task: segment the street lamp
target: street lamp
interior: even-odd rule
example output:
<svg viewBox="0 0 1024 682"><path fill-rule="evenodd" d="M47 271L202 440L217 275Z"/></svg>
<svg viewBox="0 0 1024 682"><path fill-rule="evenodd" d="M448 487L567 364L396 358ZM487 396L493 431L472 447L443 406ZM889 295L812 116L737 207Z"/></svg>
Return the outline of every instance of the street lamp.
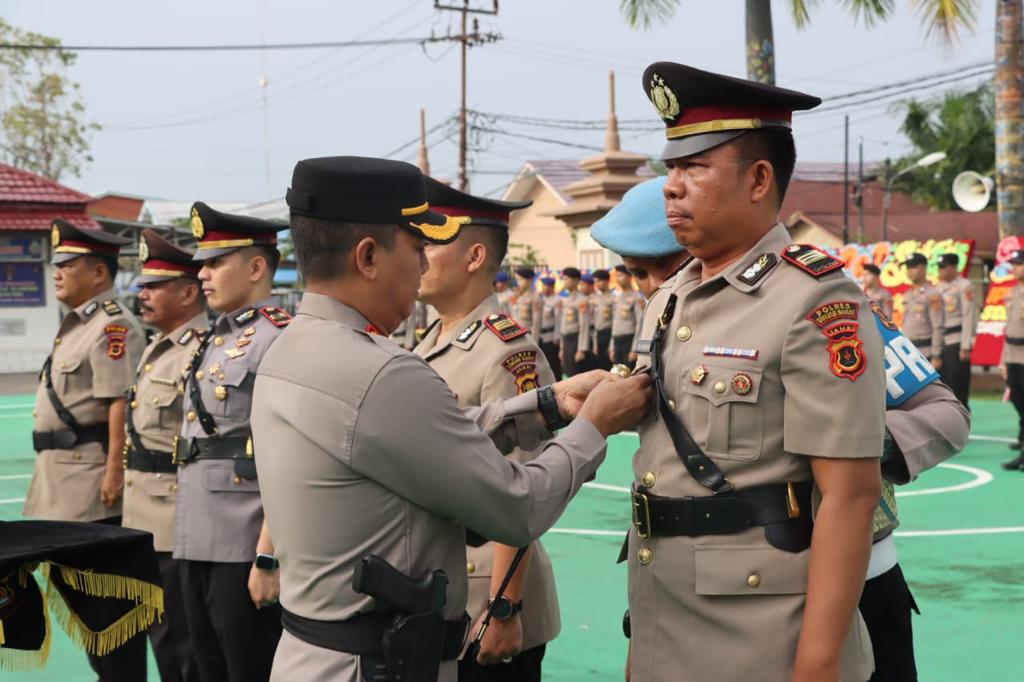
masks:
<svg viewBox="0 0 1024 682"><path fill-rule="evenodd" d="M883 199L882 230L882 240L887 242L887 226L888 214L891 204L892 192L895 181L900 177L914 170L932 165L946 159L947 155L944 151L938 151L926 155L922 157L912 165L898 172L888 179Z"/></svg>

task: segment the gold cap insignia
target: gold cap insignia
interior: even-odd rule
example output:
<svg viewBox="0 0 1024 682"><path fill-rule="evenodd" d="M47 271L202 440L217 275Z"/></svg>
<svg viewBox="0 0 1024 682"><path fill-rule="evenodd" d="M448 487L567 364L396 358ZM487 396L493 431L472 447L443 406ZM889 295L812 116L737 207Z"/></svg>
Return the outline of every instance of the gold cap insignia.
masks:
<svg viewBox="0 0 1024 682"><path fill-rule="evenodd" d="M191 214L191 227L193 235L197 240L201 239L205 234L205 228L198 210L193 206Z"/></svg>
<svg viewBox="0 0 1024 682"><path fill-rule="evenodd" d="M138 252L140 261L146 262L149 258L149 248L147 243L144 237L140 237L139 246Z"/></svg>
<svg viewBox="0 0 1024 682"><path fill-rule="evenodd" d="M55 223L51 230L51 244L55 247L59 245L61 240L61 236L59 228Z"/></svg>
<svg viewBox="0 0 1024 682"><path fill-rule="evenodd" d="M665 83L663 78L655 72L652 77L649 96L656 109L660 117L669 121L675 121L681 111L678 100L675 94Z"/></svg>

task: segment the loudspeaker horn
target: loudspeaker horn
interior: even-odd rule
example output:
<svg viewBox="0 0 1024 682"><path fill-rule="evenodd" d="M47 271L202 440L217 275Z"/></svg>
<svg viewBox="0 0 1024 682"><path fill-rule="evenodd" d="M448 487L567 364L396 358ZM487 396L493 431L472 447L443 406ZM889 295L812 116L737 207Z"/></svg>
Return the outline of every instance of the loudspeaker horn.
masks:
<svg viewBox="0 0 1024 682"><path fill-rule="evenodd" d="M972 171L963 171L956 176L952 184L952 192L954 200L961 209L968 212L978 212L986 208L989 202L994 184L993 179Z"/></svg>

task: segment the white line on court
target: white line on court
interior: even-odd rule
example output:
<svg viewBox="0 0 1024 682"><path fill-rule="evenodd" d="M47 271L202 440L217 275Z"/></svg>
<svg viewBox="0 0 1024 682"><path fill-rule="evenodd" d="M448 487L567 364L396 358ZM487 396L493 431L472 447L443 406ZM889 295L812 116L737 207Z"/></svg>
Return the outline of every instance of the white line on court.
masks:
<svg viewBox="0 0 1024 682"><path fill-rule="evenodd" d="M32 413L25 413L27 414L5 415L0 415L0 419L25 419L32 418Z"/></svg>
<svg viewBox="0 0 1024 682"><path fill-rule="evenodd" d="M921 531L896 531L895 536L900 537L938 537L995 534L1024 533L1024 526L1009 527L975 528L933 530ZM615 530L605 530L570 528L551 528L549 533L586 536L599 536L622 537L627 529Z"/></svg>
<svg viewBox="0 0 1024 682"><path fill-rule="evenodd" d="M30 409L34 407L34 404L30 403L23 404L14 404L12 405L0 406L0 410L25 409Z"/></svg>
<svg viewBox="0 0 1024 682"><path fill-rule="evenodd" d="M11 504L15 503L24 502L26 498L10 498L8 499L0 499L0 504Z"/></svg>
<svg viewBox="0 0 1024 682"><path fill-rule="evenodd" d="M27 479L31 478L32 474L18 474L16 475L0 475L0 480L8 480Z"/></svg>
<svg viewBox="0 0 1024 682"><path fill-rule="evenodd" d="M969 440L973 440L987 442L1008 443L1006 444L1017 442L1017 440L1013 438L981 435L974 435L969 435Z"/></svg>

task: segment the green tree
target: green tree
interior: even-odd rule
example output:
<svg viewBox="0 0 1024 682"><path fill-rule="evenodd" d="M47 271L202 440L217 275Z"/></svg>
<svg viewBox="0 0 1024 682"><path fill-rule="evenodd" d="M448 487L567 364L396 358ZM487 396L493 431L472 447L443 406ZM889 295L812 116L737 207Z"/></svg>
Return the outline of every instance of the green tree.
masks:
<svg viewBox="0 0 1024 682"><path fill-rule="evenodd" d="M745 8L747 77L752 80L775 84L775 51L771 13L771 0L746 0ZM941 33L945 41L953 42L960 27L972 28L976 14L978 0L913 0L914 7L925 23L927 34ZM648 29L672 18L683 0L620 0L620 10L630 26ZM894 11L895 0L839 0L855 19L869 27L889 19ZM809 24L813 7L821 0L789 0L787 4L798 28L803 29Z"/></svg>
<svg viewBox="0 0 1024 682"><path fill-rule="evenodd" d="M0 42L7 44L45 45L52 49L19 50L15 49L0 50L0 138L0 158L10 164L56 180L68 174L79 175L84 164L91 161L89 135L100 127L85 120L85 109L80 97L80 86L68 77L67 72L74 63L76 54L60 49L58 40L14 27L0 19Z"/></svg>
<svg viewBox="0 0 1024 682"><path fill-rule="evenodd" d="M991 84L986 83L973 90L946 93L940 100L910 101L898 105L906 112L900 129L913 146L913 151L893 165L893 172L908 167L927 154L938 151L946 151L946 159L926 168L904 176L907 180L902 188L909 188L914 199L937 210L957 210L950 188L956 175L966 169L988 174L992 171L995 161L995 143L994 98Z"/></svg>

